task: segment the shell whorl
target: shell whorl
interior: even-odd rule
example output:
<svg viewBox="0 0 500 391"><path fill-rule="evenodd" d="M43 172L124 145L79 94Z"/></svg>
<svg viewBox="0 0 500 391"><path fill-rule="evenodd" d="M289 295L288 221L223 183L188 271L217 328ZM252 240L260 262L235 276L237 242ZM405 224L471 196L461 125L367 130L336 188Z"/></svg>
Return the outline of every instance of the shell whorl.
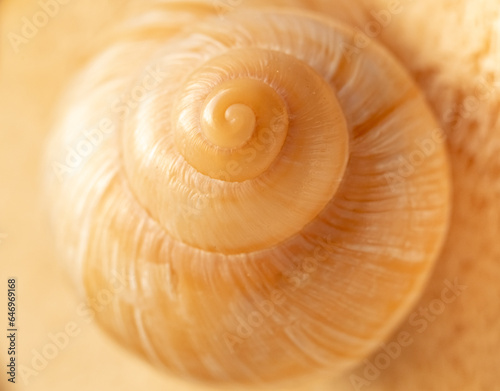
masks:
<svg viewBox="0 0 500 391"><path fill-rule="evenodd" d="M76 81L67 108L50 146L50 161L64 161L69 145L104 119L109 132L70 174L52 182L55 233L64 257L70 260L75 277L90 299L107 289L114 292L111 303L94 313L101 324L123 343L179 375L214 381L250 383L277 381L326 369L337 372L357 362L380 344L416 298L440 248L448 221L449 184L446 154L442 143L434 143L432 152L399 181L388 181L391 175L401 177L399 162L412 154L422 140L430 140L438 127L423 97L407 73L383 48L373 43L356 56L347 58L342 48L354 41L354 30L314 15L273 11L241 11L221 19L203 7L198 22L179 32L166 22L164 31L134 27L134 40L127 36L104 51ZM121 289L111 289L119 279Z"/></svg>
<svg viewBox="0 0 500 391"><path fill-rule="evenodd" d="M179 67L180 60L173 62L167 54L159 64L168 76L138 106L124 129L123 146L125 168L131 187L138 199L173 237L196 248L228 254L235 254L268 248L301 231L331 200L342 178L347 160L348 131L342 111L333 91L313 68L291 55L268 49L242 48L238 45L212 57L200 65L199 57L189 57L180 67L190 71L188 78L175 78L174 67ZM164 112L165 118L149 124L147 130L136 121L142 118L153 118ZM232 130L226 115L237 115L231 119L252 129ZM212 37L203 35L202 42L188 42L196 46L213 44ZM184 211L192 211L188 220ZM309 107L319 101L314 111ZM207 183L197 188L194 183ZM292 195L294 208L289 208ZM156 170L158 175L149 175ZM173 105L166 103L170 99Z"/></svg>

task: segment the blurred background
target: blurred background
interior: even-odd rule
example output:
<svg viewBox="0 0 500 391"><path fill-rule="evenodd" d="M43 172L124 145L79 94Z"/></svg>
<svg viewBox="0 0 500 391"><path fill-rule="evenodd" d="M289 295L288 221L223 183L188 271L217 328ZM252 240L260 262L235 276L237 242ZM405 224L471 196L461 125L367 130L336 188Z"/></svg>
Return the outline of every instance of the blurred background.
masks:
<svg viewBox="0 0 500 391"><path fill-rule="evenodd" d="M210 390L204 386L185 383L162 373L116 344L102 332L94 322L89 322L77 309L85 302L77 296L55 254L41 196L41 164L45 140L53 121L55 105L67 82L91 56L94 43L109 26L133 11L129 1L51 0L0 0L0 300L4 303L0 312L0 328L7 331L7 278L16 277L17 374L16 384L11 385L6 374L8 338L2 337L0 344L0 389L38 391L79 390ZM441 293L445 279L459 278L467 284L467 294L446 310L425 333L414 334L415 343L403 352L388 370L377 375L360 389L377 390L401 390L417 389L418 379L445 379L442 390L449 389L482 390L485 383L496 384L487 390L500 390L498 374L494 370L500 366L499 338L491 337L500 334L498 313L500 269L498 265L499 247L492 245L500 227L498 216L480 207L482 198L467 197L462 191L454 200L470 207L475 213L453 215L453 222L462 227L469 226L466 233L453 231L444 251L448 261L437 267L429 289L420 304L427 305ZM352 379L346 376L320 385L310 384L307 390L354 390ZM477 180L468 177L463 179L461 189L472 189ZM452 150L452 160L466 159L461 150ZM467 366L458 357L460 353L472 356ZM482 232L485 220L498 230ZM471 339L471 335L485 336L481 342ZM465 308L470 324L460 317ZM484 203L491 205L491 192ZM459 243L461 238L468 238L461 245L449 245ZM356 374L363 375L366 364Z"/></svg>

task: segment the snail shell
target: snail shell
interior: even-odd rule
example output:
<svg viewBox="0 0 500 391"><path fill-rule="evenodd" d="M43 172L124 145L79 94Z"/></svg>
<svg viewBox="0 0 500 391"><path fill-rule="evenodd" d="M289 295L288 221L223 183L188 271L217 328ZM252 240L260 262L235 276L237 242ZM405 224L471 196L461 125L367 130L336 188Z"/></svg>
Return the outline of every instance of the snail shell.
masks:
<svg viewBox="0 0 500 391"><path fill-rule="evenodd" d="M281 10L237 10L219 17L210 2L163 3L171 17L157 21L142 15L96 58L75 81L63 104L63 112L49 147L51 205L56 240L78 286L88 298L101 325L125 345L180 376L218 382L273 382L311 374L320 370L341 371L371 353L390 332L418 296L443 241L449 213L449 173L444 145L434 141L433 152L401 174L401 161L417 159L414 151L423 141L436 139L438 126L419 89L399 63L385 49L374 42L356 56L346 57L342 47L353 44L354 30L338 22L309 13ZM98 304L103 292L113 292L108 304ZM75 153L80 155L69 169L67 163Z"/></svg>

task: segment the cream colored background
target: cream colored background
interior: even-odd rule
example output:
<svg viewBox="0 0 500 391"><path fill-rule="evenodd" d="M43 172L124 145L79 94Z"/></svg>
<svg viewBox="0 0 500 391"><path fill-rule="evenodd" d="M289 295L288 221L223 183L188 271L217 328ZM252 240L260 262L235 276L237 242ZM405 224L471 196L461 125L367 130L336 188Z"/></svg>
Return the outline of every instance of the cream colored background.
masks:
<svg viewBox="0 0 500 391"><path fill-rule="evenodd" d="M82 330L37 376L30 376L27 386L18 372L16 386L8 386L4 372L0 376L0 388L24 390L166 390L196 390L204 388L177 381L156 370L112 342L94 323L86 324L76 311L80 301L57 263L40 199L39 172L44 140L50 128L53 105L68 79L89 55L93 41L103 28L125 11L125 1L111 0L105 1L71 0L26 44L21 45L16 55L7 38L9 32L20 33L23 17L31 18L40 8L35 0L2 0L0 4L1 54L0 73L0 232L9 235L0 246L0 302L0 330L6 326L6 278L14 275L18 280L18 364L30 366L34 350L40 351L50 342L49 334L60 332L72 321ZM452 133L450 148L455 180L455 209L452 219L452 228L442 256L420 305L426 305L440 294L445 279L458 278L469 287L423 334L413 334L415 341L374 383L370 390L415 390L422 389L499 390L500 340L500 299L499 190L493 181L497 178L490 166L497 161L475 160L486 146L498 152L500 129L495 127L487 136L487 143L478 132L466 135L467 142L461 141ZM398 36L394 50L402 54L401 47L413 40L404 27L412 24L409 12L380 37L386 41ZM306 389L350 390L348 379L344 378L323 387L309 385ZM0 340L0 364L5 369L6 357L6 338ZM424 14L417 17L439 26L441 18L435 14ZM473 114L480 117L499 106L490 104ZM435 93L429 97L437 106L440 102ZM409 67L414 62L409 56L403 59ZM461 87L454 88L462 93L462 83L455 81Z"/></svg>

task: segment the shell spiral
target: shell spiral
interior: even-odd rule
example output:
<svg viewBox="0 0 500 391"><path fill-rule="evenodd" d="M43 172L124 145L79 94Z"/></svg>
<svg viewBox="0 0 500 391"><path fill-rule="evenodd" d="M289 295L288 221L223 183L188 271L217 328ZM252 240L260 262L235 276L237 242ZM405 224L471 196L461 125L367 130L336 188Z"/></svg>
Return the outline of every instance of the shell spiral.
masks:
<svg viewBox="0 0 500 391"><path fill-rule="evenodd" d="M61 252L100 324L122 343L180 376L219 382L274 382L327 369L331 374L355 364L379 346L416 299L438 253L446 231L449 208L449 184L447 158L434 117L406 70L375 42L349 58L341 48L353 43L354 33L348 26L313 14L279 10L238 10L219 19L211 4L202 2L173 3L165 9L174 16L157 21L145 16L126 26L125 32L97 56L72 85L49 148L51 206L55 236Z"/></svg>

